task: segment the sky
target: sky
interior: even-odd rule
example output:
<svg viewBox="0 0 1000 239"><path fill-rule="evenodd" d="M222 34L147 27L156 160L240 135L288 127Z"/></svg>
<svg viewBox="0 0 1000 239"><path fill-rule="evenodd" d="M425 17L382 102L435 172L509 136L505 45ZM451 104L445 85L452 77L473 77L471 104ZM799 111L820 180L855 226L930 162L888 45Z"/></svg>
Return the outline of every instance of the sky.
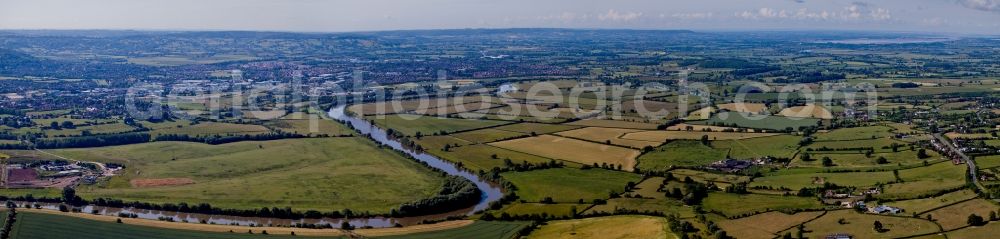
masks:
<svg viewBox="0 0 1000 239"><path fill-rule="evenodd" d="M666 29L710 30L850 30L1000 35L1000 0L295 0L294 0L0 0L0 29L124 29L147 30L244 30L320 32L477 28L525 28L530 27L561 28Z"/></svg>

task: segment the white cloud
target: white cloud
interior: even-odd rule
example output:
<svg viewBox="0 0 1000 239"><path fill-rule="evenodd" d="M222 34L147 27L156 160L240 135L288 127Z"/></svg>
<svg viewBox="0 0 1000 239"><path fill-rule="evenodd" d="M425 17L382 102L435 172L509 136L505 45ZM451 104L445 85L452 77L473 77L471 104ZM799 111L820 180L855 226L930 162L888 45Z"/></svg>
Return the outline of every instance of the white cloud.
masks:
<svg viewBox="0 0 1000 239"><path fill-rule="evenodd" d="M580 20L584 20L590 17L586 14L580 14L569 12L563 12L563 13L545 16L538 17L539 20L555 21L570 22Z"/></svg>
<svg viewBox="0 0 1000 239"><path fill-rule="evenodd" d="M606 13L598 15L598 19L602 21L610 20L611 21L631 21L637 19L644 14L640 12L619 12L613 9L611 9Z"/></svg>
<svg viewBox="0 0 1000 239"><path fill-rule="evenodd" d="M714 13L712 12L696 12L694 13L682 13L664 14L660 14L659 17L662 18L670 18L688 20L694 20L709 19L714 17Z"/></svg>
<svg viewBox="0 0 1000 239"><path fill-rule="evenodd" d="M966 7L979 10L986 11L1000 12L1000 0L957 0L957 2Z"/></svg>
<svg viewBox="0 0 1000 239"><path fill-rule="evenodd" d="M892 18L891 14L888 9L881 8L877 8L877 9L872 10L870 15L872 19L877 20L888 20Z"/></svg>
<svg viewBox="0 0 1000 239"><path fill-rule="evenodd" d="M766 7L751 11L736 12L735 16L739 18L750 19L783 19L806 20L836 20L847 21L870 20L888 20L892 18L890 10L886 8L878 8L870 9L869 4L862 2L854 2L838 11L830 11L826 10L816 11L812 11L806 8L801 8L791 11Z"/></svg>

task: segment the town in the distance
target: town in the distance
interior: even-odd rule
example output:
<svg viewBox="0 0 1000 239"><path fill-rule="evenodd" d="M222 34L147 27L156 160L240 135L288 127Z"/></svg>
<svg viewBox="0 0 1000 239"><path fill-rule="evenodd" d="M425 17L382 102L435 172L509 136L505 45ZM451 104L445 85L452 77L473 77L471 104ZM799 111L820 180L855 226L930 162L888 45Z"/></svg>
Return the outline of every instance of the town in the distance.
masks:
<svg viewBox="0 0 1000 239"><path fill-rule="evenodd" d="M762 238L990 238L1000 233L1000 56L1000 37L851 31L733 31L515 28L318 33L213 31L0 30L0 201L1 238Z"/></svg>

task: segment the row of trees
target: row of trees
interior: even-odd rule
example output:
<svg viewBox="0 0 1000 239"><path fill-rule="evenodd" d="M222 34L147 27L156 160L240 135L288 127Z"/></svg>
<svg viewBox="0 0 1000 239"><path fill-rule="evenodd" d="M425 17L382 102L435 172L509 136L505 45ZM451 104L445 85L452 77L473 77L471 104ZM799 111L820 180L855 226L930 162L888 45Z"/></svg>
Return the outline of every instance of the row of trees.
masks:
<svg viewBox="0 0 1000 239"><path fill-rule="evenodd" d="M436 196L407 203L402 204L398 209L392 210L390 216L409 216L426 215L457 210L476 204L481 200L482 193L472 181L461 177L452 175L447 177L444 185L442 189Z"/></svg>
<svg viewBox="0 0 1000 239"><path fill-rule="evenodd" d="M169 134L159 135L154 139L157 141L179 141L196 142L215 145L220 144L230 143L244 141L262 141L283 139L296 138L304 138L309 137L301 134L282 132L275 132L273 133L251 135L247 134L241 135L217 135L195 136L184 134Z"/></svg>
<svg viewBox="0 0 1000 239"><path fill-rule="evenodd" d="M34 142L34 147L42 149L61 148L71 148L94 147L121 145L141 143L149 142L151 138L150 134L146 133L128 133L124 134L115 134L88 136L84 137L61 138L39 139Z"/></svg>

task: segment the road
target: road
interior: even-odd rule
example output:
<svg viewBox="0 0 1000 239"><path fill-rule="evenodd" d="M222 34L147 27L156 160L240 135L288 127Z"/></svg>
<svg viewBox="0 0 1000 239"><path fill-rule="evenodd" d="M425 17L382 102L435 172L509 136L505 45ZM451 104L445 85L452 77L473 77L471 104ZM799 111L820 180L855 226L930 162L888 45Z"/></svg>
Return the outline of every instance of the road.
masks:
<svg viewBox="0 0 1000 239"><path fill-rule="evenodd" d="M971 178L973 182L978 188L980 192L988 192L985 187L980 184L977 174L977 167L972 159L956 148L950 141L946 139L939 133L932 134L939 142L943 144L947 147L953 152L957 154L965 161L969 168L969 173Z"/></svg>

